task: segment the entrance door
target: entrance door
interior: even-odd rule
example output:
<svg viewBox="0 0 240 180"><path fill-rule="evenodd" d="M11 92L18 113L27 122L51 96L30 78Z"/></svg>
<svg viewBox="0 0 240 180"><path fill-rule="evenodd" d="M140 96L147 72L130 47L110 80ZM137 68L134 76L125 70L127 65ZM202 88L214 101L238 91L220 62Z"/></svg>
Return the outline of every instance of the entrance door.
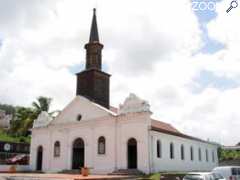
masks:
<svg viewBox="0 0 240 180"><path fill-rule="evenodd" d="M131 169L137 169L137 143L136 139L132 138L128 140L127 148L128 152L128 168Z"/></svg>
<svg viewBox="0 0 240 180"><path fill-rule="evenodd" d="M75 140L73 144L72 155L72 169L81 169L79 168L84 166L84 141L80 138L79 138Z"/></svg>
<svg viewBox="0 0 240 180"><path fill-rule="evenodd" d="M43 154L43 150L42 146L39 146L37 149L37 159L36 170L38 171L42 171L42 166Z"/></svg>

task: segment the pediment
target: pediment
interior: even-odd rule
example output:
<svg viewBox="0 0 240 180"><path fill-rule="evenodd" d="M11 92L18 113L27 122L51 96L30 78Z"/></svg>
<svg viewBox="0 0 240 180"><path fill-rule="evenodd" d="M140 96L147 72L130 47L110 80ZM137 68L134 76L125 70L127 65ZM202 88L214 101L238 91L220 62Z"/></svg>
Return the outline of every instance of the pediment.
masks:
<svg viewBox="0 0 240 180"><path fill-rule="evenodd" d="M107 109L102 106L97 104L82 96L76 96L59 114L50 124L50 125L59 124L71 123L75 122L77 123L80 121L84 121L93 120L98 118L110 116L114 116L116 114L115 113Z"/></svg>
<svg viewBox="0 0 240 180"><path fill-rule="evenodd" d="M132 93L130 93L130 94L125 100L123 104L120 104L119 109L119 114L138 113L136 112L150 112L151 114L150 107L150 106L148 102L139 98L139 97Z"/></svg>
<svg viewBox="0 0 240 180"><path fill-rule="evenodd" d="M33 128L39 128L48 126L48 124L52 121L52 117L50 117L48 113L44 111L42 111L37 118L37 119L34 120L33 124Z"/></svg>

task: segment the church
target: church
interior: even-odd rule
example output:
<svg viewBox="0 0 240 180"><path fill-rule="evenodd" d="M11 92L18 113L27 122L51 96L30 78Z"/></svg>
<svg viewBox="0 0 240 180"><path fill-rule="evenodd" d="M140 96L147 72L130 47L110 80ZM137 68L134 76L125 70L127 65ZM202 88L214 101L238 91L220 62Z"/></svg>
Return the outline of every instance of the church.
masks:
<svg viewBox="0 0 240 180"><path fill-rule="evenodd" d="M119 107L115 108L110 105L110 79L111 75L102 71L102 54L103 44L100 43L97 24L95 8L94 10L89 41L85 46L86 52L86 65L84 70L76 74L77 78L76 95L74 99L54 118L50 117L46 112L42 112L34 122L32 130L30 161L30 166L32 170L37 170L47 172L60 172L66 170L80 169L80 167L86 167L90 168L91 173L96 173L103 174L132 169L140 171L147 174L149 173L167 171L204 171L211 170L218 165L217 145L182 133L170 124L156 120L151 118L152 113L148 102L131 93Z"/></svg>

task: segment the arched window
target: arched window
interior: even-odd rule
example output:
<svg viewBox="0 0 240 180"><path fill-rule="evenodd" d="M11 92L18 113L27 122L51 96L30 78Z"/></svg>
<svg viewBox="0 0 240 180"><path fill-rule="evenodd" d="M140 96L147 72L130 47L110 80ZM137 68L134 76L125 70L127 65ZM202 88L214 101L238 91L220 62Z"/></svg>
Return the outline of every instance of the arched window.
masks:
<svg viewBox="0 0 240 180"><path fill-rule="evenodd" d="M159 140L157 140L157 157L160 158L161 158L161 141Z"/></svg>
<svg viewBox="0 0 240 180"><path fill-rule="evenodd" d="M36 170L39 171L43 170L42 169L43 155L44 151L43 153L43 148L40 144L37 149L36 165Z"/></svg>
<svg viewBox="0 0 240 180"><path fill-rule="evenodd" d="M202 155L201 148L199 148L198 151L198 156L200 162L202 159Z"/></svg>
<svg viewBox="0 0 240 180"><path fill-rule="evenodd" d="M212 154L212 162L215 162L215 154L213 149Z"/></svg>
<svg viewBox="0 0 240 180"><path fill-rule="evenodd" d="M105 154L105 145L106 147L105 137L101 136L100 138L99 136L98 143L98 154Z"/></svg>
<svg viewBox="0 0 240 180"><path fill-rule="evenodd" d="M77 121L80 121L82 119L82 115L80 114L78 114L77 117Z"/></svg>
<svg viewBox="0 0 240 180"><path fill-rule="evenodd" d="M181 160L184 160L185 158L184 145L182 143L181 148Z"/></svg>
<svg viewBox="0 0 240 180"><path fill-rule="evenodd" d="M195 160L194 159L194 151L192 146L190 147L190 151L191 161Z"/></svg>
<svg viewBox="0 0 240 180"><path fill-rule="evenodd" d="M54 144L54 157L60 157L60 142L58 141L57 140Z"/></svg>
<svg viewBox="0 0 240 180"><path fill-rule="evenodd" d="M206 148L206 159L207 163L209 159L208 156L208 150Z"/></svg>
<svg viewBox="0 0 240 180"><path fill-rule="evenodd" d="M170 159L174 159L174 144L172 143L170 143Z"/></svg>

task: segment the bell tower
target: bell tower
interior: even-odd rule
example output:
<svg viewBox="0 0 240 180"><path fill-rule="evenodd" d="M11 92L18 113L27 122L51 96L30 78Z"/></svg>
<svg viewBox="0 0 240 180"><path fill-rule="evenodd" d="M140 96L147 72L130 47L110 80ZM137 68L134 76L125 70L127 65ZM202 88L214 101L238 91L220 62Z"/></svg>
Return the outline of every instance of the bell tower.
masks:
<svg viewBox="0 0 240 180"><path fill-rule="evenodd" d="M103 48L103 46L99 41L98 30L97 26L96 13L96 9L93 9L93 15L91 28L90 33L89 44L88 42L85 46L86 52L86 69L97 68L95 69L101 70L102 58L102 54L101 52Z"/></svg>
<svg viewBox="0 0 240 180"><path fill-rule="evenodd" d="M77 76L77 85L76 94L79 95L83 96L94 102L103 106L107 108L109 108L109 95L110 75L102 71L102 53L103 45L100 43L99 38L97 25L96 10L94 7L93 12L92 24L91 26L89 42L85 45L86 53L86 63L85 70L76 74Z"/></svg>

